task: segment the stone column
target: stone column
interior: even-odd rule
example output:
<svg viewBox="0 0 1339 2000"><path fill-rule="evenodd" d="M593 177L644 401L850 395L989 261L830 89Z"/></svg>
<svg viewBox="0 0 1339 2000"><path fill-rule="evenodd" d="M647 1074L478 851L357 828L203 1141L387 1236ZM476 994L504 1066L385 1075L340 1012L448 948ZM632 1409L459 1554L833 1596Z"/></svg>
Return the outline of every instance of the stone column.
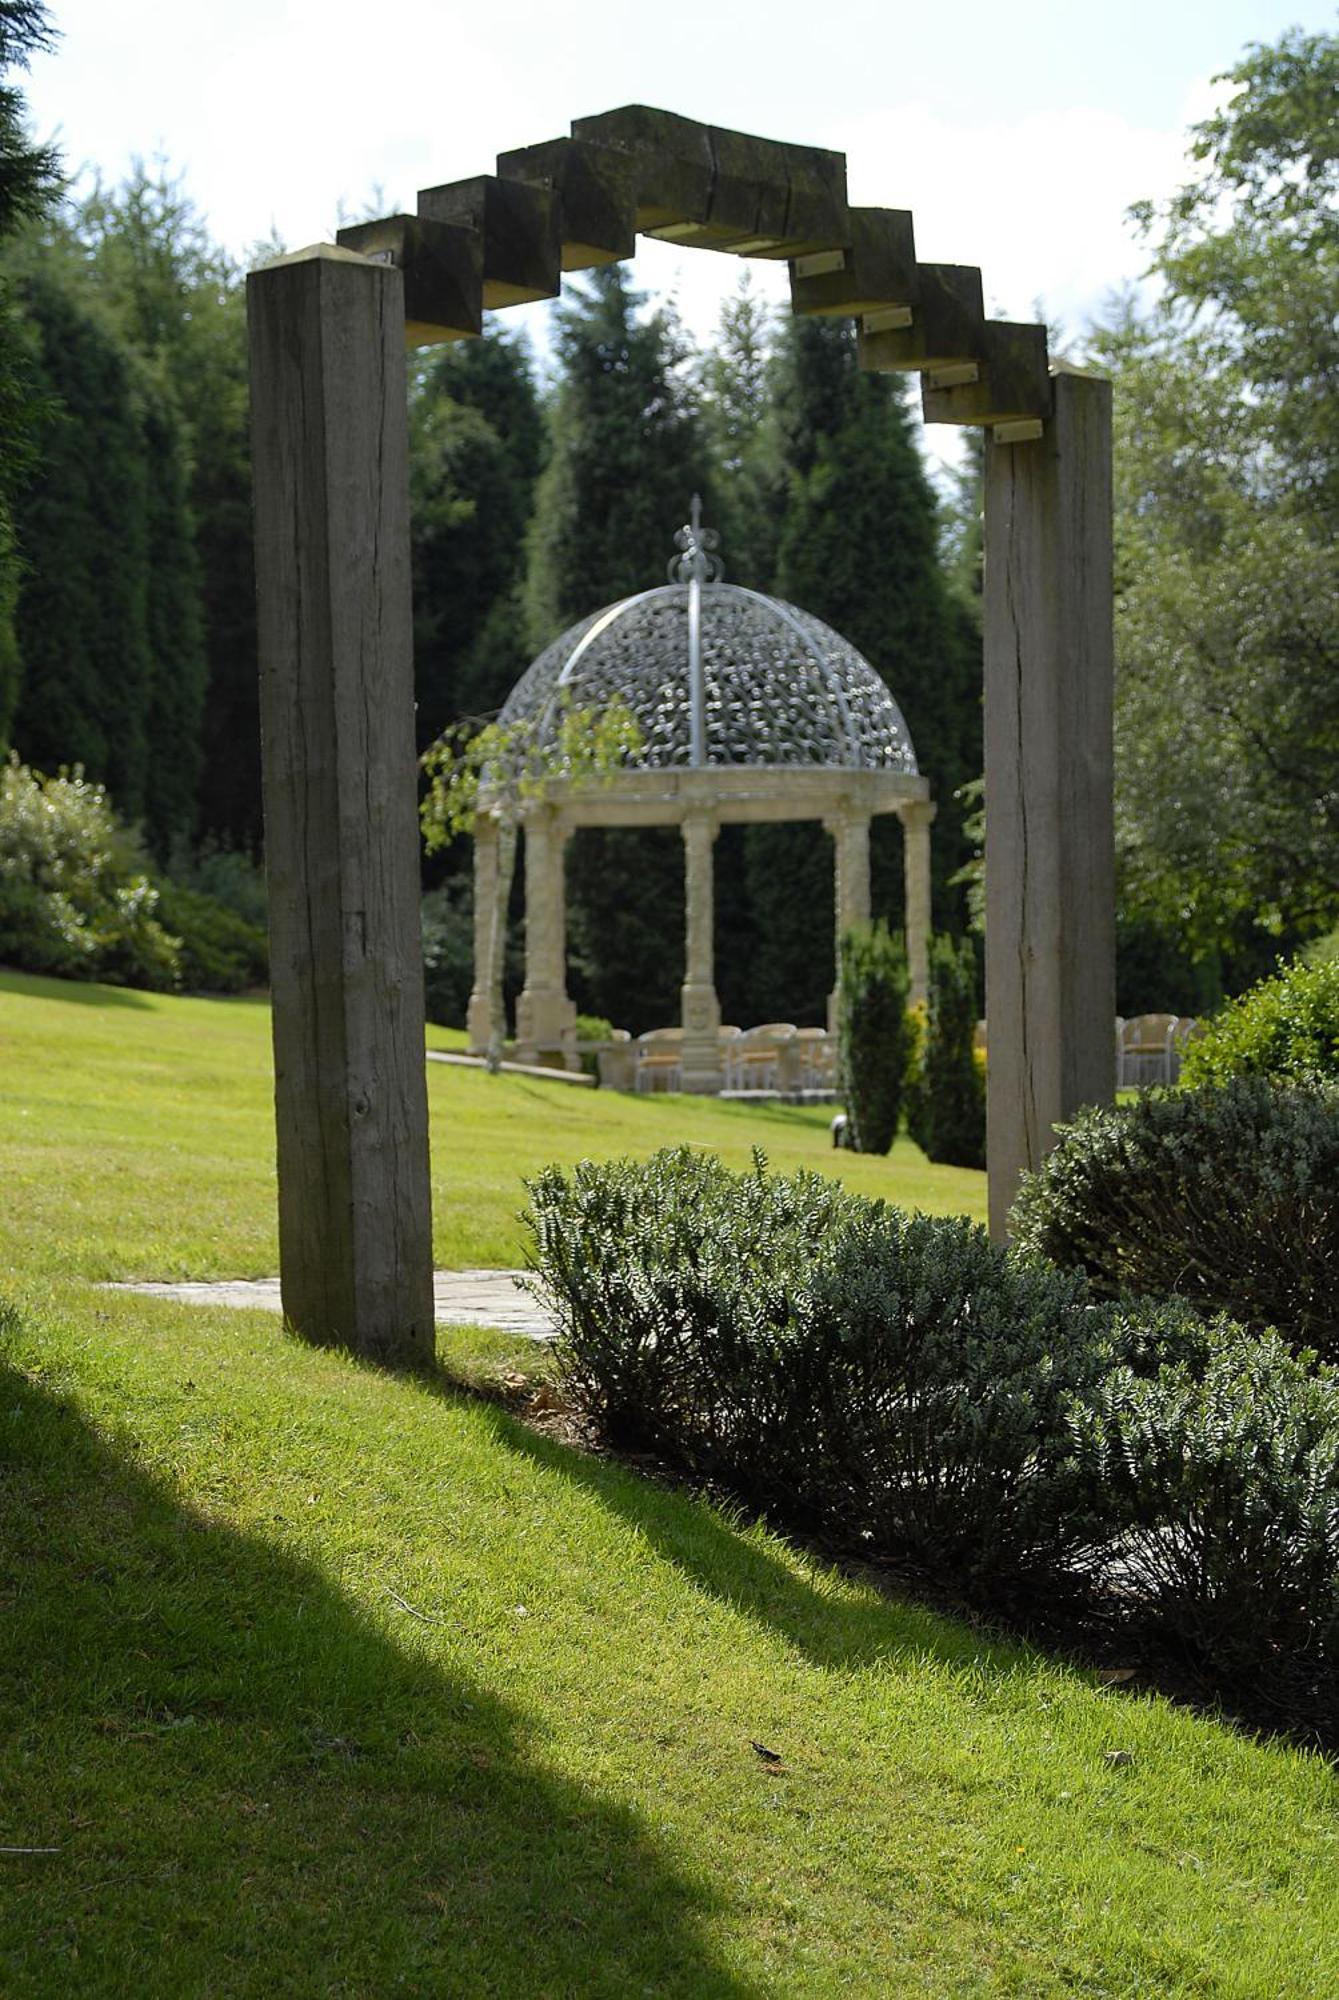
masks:
<svg viewBox="0 0 1339 2000"><path fill-rule="evenodd" d="M714 908L713 845L719 828L713 816L706 812L690 812L680 825L685 849L686 913L685 978L681 991L682 1051L682 1090L699 1094L716 1094L721 1090L722 1074L719 1037L720 1009L714 983Z"/></svg>
<svg viewBox="0 0 1339 2000"><path fill-rule="evenodd" d="M841 939L846 930L869 922L871 911L870 878L870 820L868 815L845 812L823 823L834 839L834 915L835 919L834 958L834 986L829 1001L829 1033L837 1032L840 983Z"/></svg>
<svg viewBox="0 0 1339 2000"><path fill-rule="evenodd" d="M903 829L905 906L905 935L910 987L910 999L913 1004L927 1001L929 990L928 948L931 931L931 862L930 829L937 809L930 801L909 801L897 808Z"/></svg>
<svg viewBox="0 0 1339 2000"><path fill-rule="evenodd" d="M247 281L264 803L271 953L281 1287L284 1314L298 1333L388 1363L431 1357L434 1335L410 597L404 298L399 270L321 245L254 272Z"/></svg>
<svg viewBox="0 0 1339 2000"><path fill-rule="evenodd" d="M575 1067L575 1007L565 991L565 881L564 854L567 831L554 807L540 804L529 809L524 820L526 865L526 981L517 1003L517 1054L522 1061L541 1061L552 1066Z"/></svg>
<svg viewBox="0 0 1339 2000"><path fill-rule="evenodd" d="M1008 445L987 436L985 450L986 1001L989 1206L992 1235L1002 1241L1020 1173L1038 1166L1053 1144L1053 1128L1086 1105L1111 1101L1113 1092L1114 954L1114 878L1112 780L1112 587L1111 386L1103 380L1062 371L1054 378L1055 412L1040 440Z"/></svg>
<svg viewBox="0 0 1339 2000"><path fill-rule="evenodd" d="M486 1055L493 1039L495 1009L494 996L497 954L495 947L498 924L499 860L498 824L491 814L479 813L474 829L473 982L467 1013L468 1046L471 1054Z"/></svg>

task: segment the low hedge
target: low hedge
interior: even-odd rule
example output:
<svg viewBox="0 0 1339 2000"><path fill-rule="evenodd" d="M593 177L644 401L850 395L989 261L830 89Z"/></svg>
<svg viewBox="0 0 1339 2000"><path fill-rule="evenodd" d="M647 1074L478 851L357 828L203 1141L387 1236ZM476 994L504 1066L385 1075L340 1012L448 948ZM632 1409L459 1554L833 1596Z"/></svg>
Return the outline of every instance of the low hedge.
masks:
<svg viewBox="0 0 1339 2000"><path fill-rule="evenodd" d="M1271 1326L1329 1358L1339 1359L1339 1089L1281 1089L1260 1078L1240 1077L1218 1087L1143 1094L1131 1105L1085 1112L1063 1131L1040 1171L1024 1179L1010 1220L1019 1249L1086 1274L1097 1294L1111 1297L1128 1290L1160 1296L1179 1296L1204 1309L1221 1310L1258 1331Z"/></svg>
<svg viewBox="0 0 1339 2000"><path fill-rule="evenodd" d="M1182 1065L1182 1081L1189 1085L1222 1084L1239 1075L1266 1077L1278 1082L1313 1083L1327 1078L1339 1083L1339 956L1310 963L1300 959L1260 982L1225 1007L1187 1044Z"/></svg>
<svg viewBox="0 0 1339 2000"><path fill-rule="evenodd" d="M908 1216L814 1176L734 1175L713 1159L685 1150L627 1162L548 1170L529 1185L538 1277L564 1328L558 1355L570 1389L613 1444L649 1448L783 1518L916 1566L992 1600L1013 1596L1062 1569L1082 1568L1083 1552L1104 1538L1103 1520L1078 1504L1067 1416L1070 1399L1089 1395L1117 1362L1145 1368L1203 1337L1183 1314L1098 1305L1081 1278L1015 1261L966 1220Z"/></svg>
<svg viewBox="0 0 1339 2000"><path fill-rule="evenodd" d="M1339 1374L1281 1342L1175 1301L1099 1298L1085 1275L999 1249L965 1219L909 1217L812 1175L732 1174L713 1158L684 1149L634 1161L547 1170L529 1185L536 1280L560 1318L559 1362L569 1391L610 1445L648 1449L772 1517L868 1558L909 1566L980 1607L1060 1618L1099 1612L1107 1631L1178 1646L1221 1693L1263 1715L1339 1726Z"/></svg>

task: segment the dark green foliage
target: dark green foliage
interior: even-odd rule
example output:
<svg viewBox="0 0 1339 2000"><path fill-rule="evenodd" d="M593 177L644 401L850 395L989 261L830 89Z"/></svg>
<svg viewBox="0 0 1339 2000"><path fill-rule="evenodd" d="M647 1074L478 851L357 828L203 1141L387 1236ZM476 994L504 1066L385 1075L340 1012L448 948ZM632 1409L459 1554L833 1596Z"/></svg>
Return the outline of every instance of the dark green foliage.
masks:
<svg viewBox="0 0 1339 2000"><path fill-rule="evenodd" d="M60 284L35 276L21 288L25 312L35 337L34 373L44 404L36 464L16 502L16 515L26 569L16 623L24 674L13 738L26 759L46 770L77 762L112 789L125 816L135 820L145 811L148 770L147 710L153 675L148 628L149 560L148 501L143 409L131 359L109 331Z"/></svg>
<svg viewBox="0 0 1339 2000"><path fill-rule="evenodd" d="M240 992L266 984L269 968L266 932L212 897L172 881L160 881L158 887L157 919L178 942L178 984L184 991L223 994Z"/></svg>
<svg viewBox="0 0 1339 2000"><path fill-rule="evenodd" d="M1158 287L1146 312L1128 300L1096 338L1096 359L1116 377L1117 837L1124 905L1203 957L1327 929L1339 918L1339 798L1332 780L1339 741L1339 419L1339 220L1339 150L1333 109L1339 75L1339 37L1290 29L1272 46L1251 46L1226 79L1218 110L1192 130L1188 182L1166 203L1140 205Z"/></svg>
<svg viewBox="0 0 1339 2000"><path fill-rule="evenodd" d="M1020 1585L1081 1561L1104 1534L1101 1517L1081 1508L1069 1462L1069 1402L1090 1395L1118 1359L1148 1363L1180 1344L1183 1317L1151 1311L1141 1322L1118 1309L1093 1306L1081 1281L1044 1268L1025 1269L964 1220L905 1216L813 1175L770 1179L759 1158L752 1173L733 1175L713 1158L684 1149L641 1163L581 1164L570 1177L550 1168L529 1187L539 1277L562 1318L561 1364L572 1389L612 1443L649 1447L790 1523L814 1529L865 1554L914 1564L939 1580L997 1600Z"/></svg>
<svg viewBox="0 0 1339 2000"><path fill-rule="evenodd" d="M433 1023L454 1027L464 1027L473 980L472 882L464 876L451 879L423 897L421 919L424 965L426 1018Z"/></svg>
<svg viewBox="0 0 1339 2000"><path fill-rule="evenodd" d="M1186 1084L1221 1083L1238 1074L1304 1082L1324 1077L1339 1081L1339 957L1311 964L1298 959L1229 1004L1187 1047L1181 1077Z"/></svg>
<svg viewBox="0 0 1339 2000"><path fill-rule="evenodd" d="M747 826L743 831L745 881L752 934L746 967L747 995L733 1017L745 1026L771 1021L787 1021L802 1026L826 1025L828 998L835 984L833 901L833 841L818 821L800 821L786 824Z"/></svg>
<svg viewBox="0 0 1339 2000"><path fill-rule="evenodd" d="M568 847L570 990L580 1010L605 1017L636 1034L678 1022L683 969L685 906L683 844L678 829L578 828Z"/></svg>
<svg viewBox="0 0 1339 2000"><path fill-rule="evenodd" d="M680 368L686 354L678 327L664 309L639 317L644 297L628 288L621 265L586 272L582 291L573 286L558 315L559 382L553 406L549 462L539 482L527 588L531 648L538 651L568 624L611 601L660 582L695 490L703 496L708 520L713 514L709 455L696 403Z"/></svg>
<svg viewBox="0 0 1339 2000"><path fill-rule="evenodd" d="M527 663L520 592L528 530L544 443L541 411L526 348L490 328L482 339L446 348L436 357L416 389L411 406L411 526L414 573L416 683L420 748L435 740L447 725L462 716L488 714L498 708Z"/></svg>
<svg viewBox="0 0 1339 2000"><path fill-rule="evenodd" d="M908 1029L907 1016L908 976L904 944L881 922L847 931L842 937L838 1011L839 1077L855 1151L887 1154L897 1134L907 1062Z"/></svg>
<svg viewBox="0 0 1339 2000"><path fill-rule="evenodd" d="M143 428L147 558L146 624L150 669L145 718L149 772L143 811L146 833L157 859L165 860L175 842L194 834L204 747L202 733L206 670L201 623L199 566L188 496L188 475L182 435L166 399L148 398L144 407Z"/></svg>
<svg viewBox="0 0 1339 2000"><path fill-rule="evenodd" d="M911 1132L933 1162L980 1169L985 1166L985 1077L972 1046L978 1017L976 954L971 940L937 935L931 939L929 958L930 992L924 1039L914 1087L915 1113Z"/></svg>
<svg viewBox="0 0 1339 2000"><path fill-rule="evenodd" d="M526 589L531 648L538 649L568 624L607 603L661 582L694 492L702 493L711 519L710 461L694 398L680 367L684 354L678 329L664 310L640 317L641 296L629 289L621 266L586 273L583 290L573 288L558 318L559 383L551 409L550 459L538 485ZM682 976L683 845L673 829L618 829L593 835L585 829L572 841L568 864L574 996L579 1007L636 1031L677 1020Z"/></svg>
<svg viewBox="0 0 1339 2000"><path fill-rule="evenodd" d="M1116 1582L1123 1614L1186 1650L1218 1681L1254 1692L1261 1684L1278 1707L1300 1681L1339 1674L1339 1376L1315 1372L1277 1337L1249 1340L1230 1327L1219 1331L1202 1366L1168 1365L1149 1380L1120 1367L1072 1415L1076 1462L1091 1498L1118 1526Z"/></svg>
<svg viewBox="0 0 1339 2000"><path fill-rule="evenodd" d="M7 750L20 681L20 656L14 623L22 566L13 512L17 493L29 469L36 419L35 388L27 361L25 332L4 274L0 273L0 526L0 756ZM37 0L0 0L0 242L38 217L55 197L58 185L58 159L53 149L33 146L26 131L24 98L8 74L25 65L34 52L49 48L52 37L46 8Z"/></svg>
<svg viewBox="0 0 1339 2000"><path fill-rule="evenodd" d="M1334 1089L1281 1089L1258 1077L1237 1077L1222 1085L1165 1094L1146 1092L1132 1105L1086 1111L1068 1127L1040 1170L1023 1181L1011 1220L1018 1248L1086 1273L1102 1296L1128 1291L1182 1298L1206 1310L1223 1309L1252 1328L1276 1327L1288 1338L1339 1359L1339 1096Z"/></svg>
<svg viewBox="0 0 1339 2000"><path fill-rule="evenodd" d="M802 319L787 323L778 367L777 416L791 482L774 586L778 593L827 621L864 654L887 682L904 713L923 773L930 778L939 809L933 853L936 910L941 928L959 929L963 903L948 881L968 856L955 790L981 772L981 638L975 616L951 590L939 563L937 504L921 459L903 391L891 377L858 370L853 325L840 320Z"/></svg>

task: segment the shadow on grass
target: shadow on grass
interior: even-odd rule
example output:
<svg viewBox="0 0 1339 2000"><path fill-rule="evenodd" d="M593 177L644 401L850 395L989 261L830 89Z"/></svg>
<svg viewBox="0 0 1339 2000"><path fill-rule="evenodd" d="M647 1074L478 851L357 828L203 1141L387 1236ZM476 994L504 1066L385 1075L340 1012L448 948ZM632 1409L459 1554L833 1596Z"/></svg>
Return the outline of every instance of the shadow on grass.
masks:
<svg viewBox="0 0 1339 2000"><path fill-rule="evenodd" d="M403 1649L344 1598L317 1568L189 1509L89 1427L75 1407L12 1368L0 1364L0 1716L6 1751L0 1775L0 1845L59 1848L58 1854L0 1859L11 1894L0 1898L0 1985L8 1999L77 1989L83 1995L351 1995L374 1994L746 1996L751 1991L719 1963L707 1940L712 1896L674 1871L638 1819L541 1770L529 1752L526 1717L467 1676L417 1652L423 1633L408 1617Z"/></svg>
<svg viewBox="0 0 1339 2000"><path fill-rule="evenodd" d="M492 1403L484 1405L500 1444L563 1476L636 1528L661 1556L705 1592L772 1631L804 1657L820 1667L856 1670L877 1664L908 1671L927 1656L998 1677L1033 1673L1039 1659L1024 1646L986 1640L966 1625L909 1602L871 1592L826 1591L806 1581L722 1513L688 1493L666 1488L613 1461L592 1457L540 1435ZM444 1375L420 1379L432 1394L459 1395L461 1387Z"/></svg>
<svg viewBox="0 0 1339 2000"><path fill-rule="evenodd" d="M88 1007L124 1007L141 1010L151 1009L152 999L143 993L125 988L0 969L0 993L8 992L16 996L63 1001Z"/></svg>

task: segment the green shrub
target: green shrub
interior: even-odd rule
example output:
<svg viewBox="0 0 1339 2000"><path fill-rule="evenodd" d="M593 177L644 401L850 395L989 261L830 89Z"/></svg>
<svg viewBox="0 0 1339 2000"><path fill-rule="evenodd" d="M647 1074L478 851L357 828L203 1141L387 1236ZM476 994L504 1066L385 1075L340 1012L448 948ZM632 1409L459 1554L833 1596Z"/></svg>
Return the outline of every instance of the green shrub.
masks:
<svg viewBox="0 0 1339 2000"><path fill-rule="evenodd" d="M1283 1089L1245 1076L1218 1088L1142 1094L1132 1105L1087 1111L1065 1129L1040 1171L1024 1179L1011 1217L1016 1245L1062 1267L1085 1272L1099 1296L1127 1291L1184 1298L1197 1307L1225 1311L1252 1328L1276 1327L1292 1340L1339 1358L1339 1091Z"/></svg>
<svg viewBox="0 0 1339 2000"><path fill-rule="evenodd" d="M931 940L929 959L929 1001L921 1052L909 1105L909 1131L933 1162L966 1167L985 1167L985 1078L973 1046L978 1015L975 952L970 940L937 935Z"/></svg>
<svg viewBox="0 0 1339 2000"><path fill-rule="evenodd" d="M1300 959L1253 987L1230 1004L1187 1044L1181 1074L1186 1085L1221 1083L1238 1074L1306 1082L1323 1076L1339 1081L1339 957L1324 957L1311 964Z"/></svg>
<svg viewBox="0 0 1339 2000"><path fill-rule="evenodd" d="M464 1027L473 980L473 930L471 886L464 878L457 878L423 896L421 910L426 1019L438 1025Z"/></svg>
<svg viewBox="0 0 1339 2000"><path fill-rule="evenodd" d="M179 984L188 991L207 993L236 993L264 984L268 977L268 946L266 932L212 897L169 880L158 885L158 916L178 940Z"/></svg>
<svg viewBox="0 0 1339 2000"><path fill-rule="evenodd" d="M1090 1396L1117 1361L1146 1367L1204 1338L1194 1315L1094 1305L1081 1279L1016 1262L963 1219L908 1217L814 1176L733 1175L715 1160L683 1149L642 1163L582 1164L569 1177L552 1168L530 1185L536 1268L563 1325L558 1357L570 1389L613 1444L646 1446L793 1524L815 1527L866 1553L907 1561L991 1602L1083 1559L1106 1535L1102 1515L1079 1507L1067 1412L1074 1397Z"/></svg>
<svg viewBox="0 0 1339 2000"><path fill-rule="evenodd" d="M907 1018L908 975L904 944L881 921L846 931L841 938L838 1031L840 1088L845 1102L851 1143L858 1152L884 1154L890 1150L898 1129L906 1070L909 1028Z"/></svg>
<svg viewBox="0 0 1339 2000"><path fill-rule="evenodd" d="M1112 1578L1123 1614L1188 1649L1215 1680L1239 1688L1284 1675L1289 1684L1339 1670L1339 1378L1327 1369L1317 1375L1276 1337L1249 1339L1229 1327L1219 1331L1204 1367L1169 1366L1147 1380L1124 1368L1114 1370L1095 1397L1072 1411L1077 1465L1088 1482L1090 1504L1106 1506L1125 1529L1115 1545Z"/></svg>
<svg viewBox="0 0 1339 2000"><path fill-rule="evenodd" d="M179 946L158 919L158 891L148 877L138 839L116 819L104 789L85 780L80 770L44 778L12 757L0 767L0 960L23 970L160 990L172 989L179 975Z"/></svg>

